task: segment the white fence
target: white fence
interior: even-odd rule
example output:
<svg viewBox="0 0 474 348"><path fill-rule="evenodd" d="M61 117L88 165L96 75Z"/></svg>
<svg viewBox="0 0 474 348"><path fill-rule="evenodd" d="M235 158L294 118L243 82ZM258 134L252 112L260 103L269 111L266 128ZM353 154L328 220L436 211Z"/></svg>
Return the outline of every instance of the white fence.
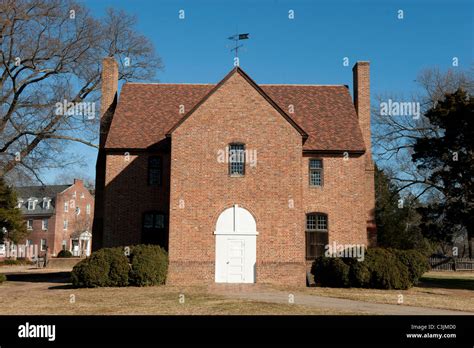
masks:
<svg viewBox="0 0 474 348"><path fill-rule="evenodd" d="M432 270L439 271L474 271L474 259L468 258L456 258L448 257L444 258L436 257L430 257L429 261Z"/></svg>

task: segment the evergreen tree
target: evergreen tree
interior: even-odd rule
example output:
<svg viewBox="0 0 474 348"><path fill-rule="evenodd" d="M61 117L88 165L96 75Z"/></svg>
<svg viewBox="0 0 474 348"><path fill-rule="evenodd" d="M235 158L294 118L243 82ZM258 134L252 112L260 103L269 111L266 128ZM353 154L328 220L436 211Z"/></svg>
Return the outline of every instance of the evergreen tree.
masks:
<svg viewBox="0 0 474 348"><path fill-rule="evenodd" d="M417 200L411 195L402 198L398 192L398 188L387 176L383 171L376 167L375 170L375 183L376 201L375 216L377 228L377 242L379 246L401 249L411 249L426 250L428 247L427 242L423 237L419 228L420 217L416 209L419 204Z"/></svg>
<svg viewBox="0 0 474 348"><path fill-rule="evenodd" d="M419 169L430 173L428 179L443 195L442 199L419 209L422 216L421 228L425 236L436 241L452 241L453 236L462 232L467 233L469 244L469 255L473 257L474 228L474 98L460 88L454 93L445 95L445 99L439 102L425 114L431 124L435 125L438 130L438 136L421 138L416 141L412 158Z"/></svg>
<svg viewBox="0 0 474 348"><path fill-rule="evenodd" d="M20 243L24 241L27 235L26 225L21 213L20 209L17 208L17 198L15 192L7 185L2 177L0 177L0 240L3 240L6 236L11 241L15 243ZM7 235L5 236L3 231L7 231Z"/></svg>

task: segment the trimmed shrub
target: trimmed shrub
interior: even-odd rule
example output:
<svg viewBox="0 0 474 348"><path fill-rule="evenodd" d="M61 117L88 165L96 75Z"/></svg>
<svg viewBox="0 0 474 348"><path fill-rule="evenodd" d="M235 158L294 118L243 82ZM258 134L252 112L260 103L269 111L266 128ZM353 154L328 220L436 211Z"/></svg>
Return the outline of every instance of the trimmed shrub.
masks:
<svg viewBox="0 0 474 348"><path fill-rule="evenodd" d="M69 258L73 257L72 253L70 251L66 250L62 250L57 254L57 258Z"/></svg>
<svg viewBox="0 0 474 348"><path fill-rule="evenodd" d="M29 265L34 263L29 260L30 259L22 258L19 258L15 259L7 259L3 260L0 264L7 266L14 265Z"/></svg>
<svg viewBox="0 0 474 348"><path fill-rule="evenodd" d="M418 284L419 280L423 274L429 270L430 266L427 258L424 254L419 252L415 250L402 250L392 249L391 251L396 255L400 262L404 264L408 269L409 278L412 285Z"/></svg>
<svg viewBox="0 0 474 348"><path fill-rule="evenodd" d="M5 275L1 273L0 274L0 284L7 280Z"/></svg>
<svg viewBox="0 0 474 348"><path fill-rule="evenodd" d="M349 282L351 287L357 287L366 288L370 287L370 284L372 272L371 271L366 263L357 261L358 260L354 258L350 258L352 259L347 259L343 260L350 266L349 273Z"/></svg>
<svg viewBox="0 0 474 348"><path fill-rule="evenodd" d="M315 260L312 266L311 272L315 278L315 282L323 286L334 287L356 287L386 289L406 289L414 284L412 280L424 270L419 255L402 252L406 261L410 266L400 259L395 251L381 248L371 248L366 251L364 261L359 261L355 258L342 258L320 257ZM413 266L413 270L408 269Z"/></svg>
<svg viewBox="0 0 474 348"><path fill-rule="evenodd" d="M119 287L128 285L128 277L129 269L128 258L126 257L122 248L104 248L95 252L89 257L75 265L71 274L71 280L73 285L77 287Z"/></svg>
<svg viewBox="0 0 474 348"><path fill-rule="evenodd" d="M130 285L141 286L159 285L165 283L167 274L168 264L168 256L165 250L156 245L138 245L131 248L130 258L131 268L129 275Z"/></svg>
<svg viewBox="0 0 474 348"><path fill-rule="evenodd" d="M326 287L347 287L350 285L349 278L349 271L350 267L340 258L335 258L331 257L319 256L314 262L311 269L311 272L314 276L315 282L320 285Z"/></svg>
<svg viewBox="0 0 474 348"><path fill-rule="evenodd" d="M395 254L386 249L380 248L372 248L367 251L364 262L367 266L371 274L369 286L371 288L386 289L407 289L412 285L410 281L407 267L397 258Z"/></svg>

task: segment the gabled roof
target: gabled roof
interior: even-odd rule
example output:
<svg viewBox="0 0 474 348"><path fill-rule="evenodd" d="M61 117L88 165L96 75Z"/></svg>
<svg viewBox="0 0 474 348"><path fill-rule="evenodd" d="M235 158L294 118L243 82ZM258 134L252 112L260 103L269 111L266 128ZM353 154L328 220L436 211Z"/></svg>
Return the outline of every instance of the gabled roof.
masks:
<svg viewBox="0 0 474 348"><path fill-rule="evenodd" d="M186 119L194 113L199 107L233 75L238 72L252 87L254 87L260 94L265 99L297 130L304 139L308 138L308 134L277 104L273 100L239 67L235 67L197 103L194 107L169 130L165 135L170 136L174 130L178 128Z"/></svg>
<svg viewBox="0 0 474 348"><path fill-rule="evenodd" d="M62 192L72 185L46 185L44 186L29 186L15 187L17 198L23 200L22 206L20 208L24 215L48 215L53 213L54 211L56 196L57 194ZM27 203L29 198L34 198L38 200L34 210L27 210ZM43 198L50 198L51 200L50 209L45 209L42 204Z"/></svg>
<svg viewBox="0 0 474 348"><path fill-rule="evenodd" d="M157 84L127 83L123 86L107 139L105 147L109 149L145 149L163 140L185 121L198 107L234 73L238 72L291 124L299 131L303 138L307 137L302 150L309 151L337 152L342 151L363 153L365 148L357 117L348 88L344 85L330 86L308 85L258 85L239 68L235 68L218 84ZM184 116L178 112L180 104L188 111ZM285 112L290 104L295 108L292 114Z"/></svg>

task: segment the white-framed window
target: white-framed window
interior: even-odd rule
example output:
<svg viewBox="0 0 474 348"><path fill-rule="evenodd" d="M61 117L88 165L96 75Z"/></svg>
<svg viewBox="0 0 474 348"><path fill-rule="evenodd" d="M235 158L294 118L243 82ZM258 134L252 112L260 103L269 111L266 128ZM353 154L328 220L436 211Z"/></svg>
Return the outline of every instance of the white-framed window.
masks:
<svg viewBox="0 0 474 348"><path fill-rule="evenodd" d="M28 207L27 205L28 210L34 210L36 206L36 200L30 199L28 201Z"/></svg>
<svg viewBox="0 0 474 348"><path fill-rule="evenodd" d="M33 240L29 239L26 241L26 245L29 246L33 245Z"/></svg>
<svg viewBox="0 0 474 348"><path fill-rule="evenodd" d="M41 239L40 248L41 251L45 251L46 249L47 244L47 240L45 239Z"/></svg>
<svg viewBox="0 0 474 348"><path fill-rule="evenodd" d="M64 212L68 212L68 210L69 206L67 201L65 202L64 203Z"/></svg>
<svg viewBox="0 0 474 348"><path fill-rule="evenodd" d="M86 214L90 215L91 213L91 206L92 205L88 204L86 206Z"/></svg>
<svg viewBox="0 0 474 348"><path fill-rule="evenodd" d="M27 228L28 230L32 230L33 228L33 221L32 219L28 219L27 222Z"/></svg>
<svg viewBox="0 0 474 348"><path fill-rule="evenodd" d="M323 186L323 161L320 159L310 159L309 162L309 182L310 186L316 187L320 187Z"/></svg>
<svg viewBox="0 0 474 348"><path fill-rule="evenodd" d="M23 200L18 200L17 208L21 208L23 204Z"/></svg>
<svg viewBox="0 0 474 348"><path fill-rule="evenodd" d="M42 228L43 230L47 230L48 228L48 219L46 218L44 219L42 219Z"/></svg>
<svg viewBox="0 0 474 348"><path fill-rule="evenodd" d="M63 221L63 229L66 230L67 230L68 226L68 220L67 219Z"/></svg>
<svg viewBox="0 0 474 348"><path fill-rule="evenodd" d="M85 198L85 194L83 193L82 192L80 198L83 199Z"/></svg>
<svg viewBox="0 0 474 348"><path fill-rule="evenodd" d="M46 197L44 198L43 199L43 209L50 209L50 201L52 201L48 198Z"/></svg>

